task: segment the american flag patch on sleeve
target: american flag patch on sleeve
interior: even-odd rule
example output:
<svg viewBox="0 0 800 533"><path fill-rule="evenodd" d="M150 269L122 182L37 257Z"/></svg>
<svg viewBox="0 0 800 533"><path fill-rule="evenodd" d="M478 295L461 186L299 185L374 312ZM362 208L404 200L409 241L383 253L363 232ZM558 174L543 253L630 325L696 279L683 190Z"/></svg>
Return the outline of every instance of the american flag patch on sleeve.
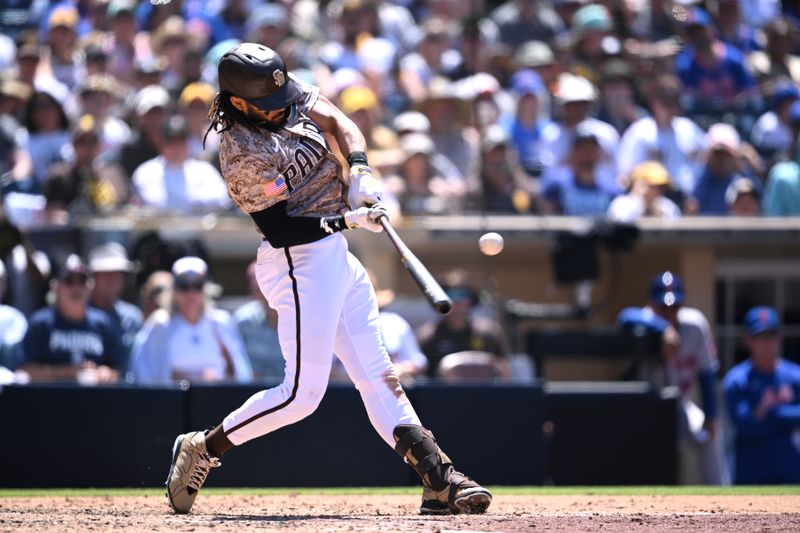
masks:
<svg viewBox="0 0 800 533"><path fill-rule="evenodd" d="M284 177L281 175L274 180L263 185L263 190L266 197L270 197L275 196L281 193L287 189L287 185Z"/></svg>

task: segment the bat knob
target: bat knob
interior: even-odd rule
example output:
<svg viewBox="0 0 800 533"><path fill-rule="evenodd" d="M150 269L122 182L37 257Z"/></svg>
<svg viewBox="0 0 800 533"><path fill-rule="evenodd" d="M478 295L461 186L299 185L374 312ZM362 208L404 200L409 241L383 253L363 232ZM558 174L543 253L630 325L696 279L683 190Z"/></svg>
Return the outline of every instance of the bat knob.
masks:
<svg viewBox="0 0 800 533"><path fill-rule="evenodd" d="M442 315L445 315L449 313L452 307L452 302L449 298L445 300L441 300L434 303L434 305L438 313Z"/></svg>

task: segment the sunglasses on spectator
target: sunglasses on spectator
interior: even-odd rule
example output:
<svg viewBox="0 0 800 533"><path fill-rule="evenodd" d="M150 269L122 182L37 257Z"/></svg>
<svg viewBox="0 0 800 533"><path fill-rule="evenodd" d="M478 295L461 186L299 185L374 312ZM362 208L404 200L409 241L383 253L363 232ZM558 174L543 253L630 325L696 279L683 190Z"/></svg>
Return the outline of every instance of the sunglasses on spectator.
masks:
<svg viewBox="0 0 800 533"><path fill-rule="evenodd" d="M182 292L195 291L202 291L205 282L199 281L176 281L175 285L175 289Z"/></svg>
<svg viewBox="0 0 800 533"><path fill-rule="evenodd" d="M71 287L74 286L85 286L88 281L88 276L77 274L79 275L70 275L60 281L65 285Z"/></svg>

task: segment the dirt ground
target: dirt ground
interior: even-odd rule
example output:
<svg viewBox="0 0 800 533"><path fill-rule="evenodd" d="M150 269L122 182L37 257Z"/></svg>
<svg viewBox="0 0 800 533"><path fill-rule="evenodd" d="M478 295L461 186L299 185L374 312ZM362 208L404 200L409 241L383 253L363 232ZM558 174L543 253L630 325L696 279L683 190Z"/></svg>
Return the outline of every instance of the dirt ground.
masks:
<svg viewBox="0 0 800 533"><path fill-rule="evenodd" d="M58 531L63 532L107 531L212 532L266 531L331 532L371 531L384 532L509 532L554 530L565 531L754 531L767 532L800 530L800 496L601 496L582 495L568 496L497 496L486 515L434 517L416 515L418 498L413 496L371 495L310 495L290 494L278 496L207 495L201 494L191 515L177 516L168 511L165 498L152 496L126 497L58 497L0 498L0 532Z"/></svg>

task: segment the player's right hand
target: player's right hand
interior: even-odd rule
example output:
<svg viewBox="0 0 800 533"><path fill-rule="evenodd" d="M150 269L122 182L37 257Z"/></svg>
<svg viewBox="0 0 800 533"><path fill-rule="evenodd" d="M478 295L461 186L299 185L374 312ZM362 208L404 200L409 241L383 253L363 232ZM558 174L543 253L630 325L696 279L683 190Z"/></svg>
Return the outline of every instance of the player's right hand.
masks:
<svg viewBox="0 0 800 533"><path fill-rule="evenodd" d="M373 206L380 203L382 198L383 190L382 184L373 176L371 168L365 165L356 164L352 166L350 170L349 193L348 201L354 210L363 206Z"/></svg>
<svg viewBox="0 0 800 533"><path fill-rule="evenodd" d="M363 228L376 233L383 231L383 227L378 220L381 216L385 216L388 220L388 212L385 206L381 203L377 203L371 207L360 207L352 211L348 211L344 215L345 222L350 229L359 228Z"/></svg>

